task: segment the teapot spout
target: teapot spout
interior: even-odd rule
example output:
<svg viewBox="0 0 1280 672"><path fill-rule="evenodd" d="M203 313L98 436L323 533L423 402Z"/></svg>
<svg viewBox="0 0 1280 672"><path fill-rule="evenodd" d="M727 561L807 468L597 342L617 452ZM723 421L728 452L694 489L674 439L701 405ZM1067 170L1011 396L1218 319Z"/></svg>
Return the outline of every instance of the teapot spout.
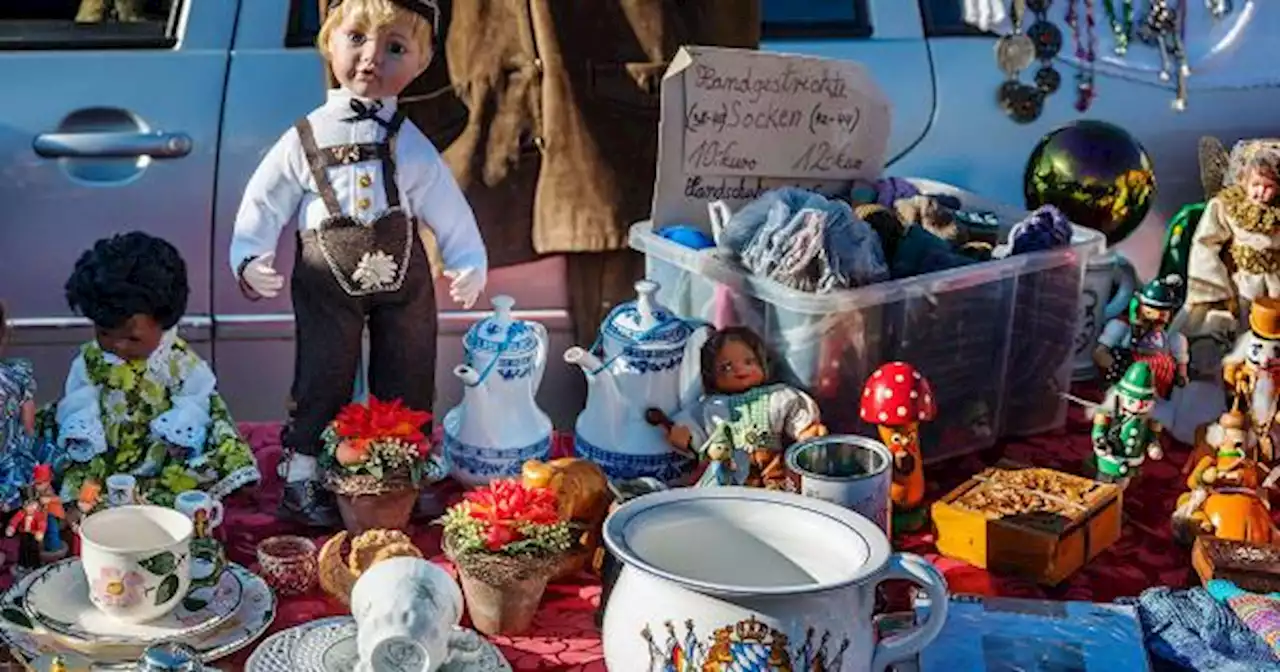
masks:
<svg viewBox="0 0 1280 672"><path fill-rule="evenodd" d="M477 386L480 382L480 374L473 368L466 365L459 365L454 368L453 373L468 388Z"/></svg>
<svg viewBox="0 0 1280 672"><path fill-rule="evenodd" d="M603 369L603 364L599 358L582 347L575 346L568 349L564 354L564 361L569 364L579 366L590 379L599 374L607 374Z"/></svg>

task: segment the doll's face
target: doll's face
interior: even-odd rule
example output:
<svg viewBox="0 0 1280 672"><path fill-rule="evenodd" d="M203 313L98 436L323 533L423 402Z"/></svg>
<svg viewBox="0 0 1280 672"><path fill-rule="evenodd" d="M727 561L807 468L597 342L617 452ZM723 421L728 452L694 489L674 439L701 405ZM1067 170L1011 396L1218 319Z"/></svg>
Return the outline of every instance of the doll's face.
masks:
<svg viewBox="0 0 1280 672"><path fill-rule="evenodd" d="M1266 368L1276 363L1280 363L1280 341L1263 339L1251 333L1245 355L1247 361L1255 366Z"/></svg>
<svg viewBox="0 0 1280 672"><path fill-rule="evenodd" d="M717 390L729 394L742 392L763 384L765 380L764 368L753 350L745 344L730 339L722 345L715 359L715 381Z"/></svg>
<svg viewBox="0 0 1280 672"><path fill-rule="evenodd" d="M1171 319L1171 314L1169 310L1145 305L1140 305L1138 311L1138 317L1149 326L1155 328L1162 328L1168 325Z"/></svg>
<svg viewBox="0 0 1280 672"><path fill-rule="evenodd" d="M1249 175L1245 183L1246 193L1251 201L1261 204L1271 204L1280 193L1280 182L1274 177L1262 171L1254 170Z"/></svg>
<svg viewBox="0 0 1280 672"><path fill-rule="evenodd" d="M361 97L375 99L396 96L424 71L430 59L430 55L415 38L413 18L407 11L398 19L382 26L374 27L360 11L346 13L340 24L331 32L328 47L328 56L334 77L344 88Z"/></svg>
<svg viewBox="0 0 1280 672"><path fill-rule="evenodd" d="M146 359L158 348L163 336L163 330L155 319L147 315L137 314L115 329L95 326L95 336L99 345L103 350L128 361L134 361Z"/></svg>
<svg viewBox="0 0 1280 672"><path fill-rule="evenodd" d="M918 448L918 424L910 423L904 426L894 427L883 425L879 426L879 433L882 440L892 453L897 453L914 447Z"/></svg>

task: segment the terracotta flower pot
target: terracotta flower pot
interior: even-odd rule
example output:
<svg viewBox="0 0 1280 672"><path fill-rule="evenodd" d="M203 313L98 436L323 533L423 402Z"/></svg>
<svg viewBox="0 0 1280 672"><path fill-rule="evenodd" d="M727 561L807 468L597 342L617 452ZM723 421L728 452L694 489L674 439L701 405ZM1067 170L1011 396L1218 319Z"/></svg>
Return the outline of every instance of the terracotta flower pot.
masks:
<svg viewBox="0 0 1280 672"><path fill-rule="evenodd" d="M415 488L404 488L377 494L336 494L339 511L345 527L352 536L357 536L370 529L393 529L402 530L407 529L419 491Z"/></svg>
<svg viewBox="0 0 1280 672"><path fill-rule="evenodd" d="M453 553L446 539L444 551L457 568L467 608L473 627L487 636L516 636L529 631L550 579L562 566L563 558L559 556L523 558L487 553L469 553L460 557Z"/></svg>

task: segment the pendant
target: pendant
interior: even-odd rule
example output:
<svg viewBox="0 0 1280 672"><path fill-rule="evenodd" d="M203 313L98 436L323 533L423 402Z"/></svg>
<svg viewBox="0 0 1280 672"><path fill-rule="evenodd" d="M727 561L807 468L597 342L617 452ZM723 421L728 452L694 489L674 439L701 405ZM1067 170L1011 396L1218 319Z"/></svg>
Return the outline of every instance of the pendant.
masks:
<svg viewBox="0 0 1280 672"><path fill-rule="evenodd" d="M1161 59L1161 71L1159 76L1162 81L1169 81L1181 48L1178 36L1179 18L1176 11L1168 5L1167 0L1152 0L1149 10L1139 30L1139 38L1144 42L1159 49Z"/></svg>
<svg viewBox="0 0 1280 672"><path fill-rule="evenodd" d="M1205 0L1205 4L1214 20L1220 20L1224 18L1233 11L1231 0Z"/></svg>
<svg viewBox="0 0 1280 672"><path fill-rule="evenodd" d="M1061 82L1061 74L1051 65L1045 65L1036 72L1034 79L1037 88L1046 96L1054 93L1060 88Z"/></svg>
<svg viewBox="0 0 1280 672"><path fill-rule="evenodd" d="M1041 115L1043 108L1043 95L1038 88L1015 81L1010 81L1000 88L1000 104L1008 116L1016 122L1022 124L1026 124L1036 120Z"/></svg>
<svg viewBox="0 0 1280 672"><path fill-rule="evenodd" d="M995 47L997 64L1001 71L1009 78L1014 78L1018 73L1027 68L1035 61L1036 53L1036 46L1027 35L1020 33L1001 36L997 41Z"/></svg>
<svg viewBox="0 0 1280 672"><path fill-rule="evenodd" d="M1064 38L1062 33L1056 24L1046 20L1040 20L1032 24L1027 31L1026 35L1035 44L1035 55L1040 60L1046 60L1054 58L1060 53Z"/></svg>

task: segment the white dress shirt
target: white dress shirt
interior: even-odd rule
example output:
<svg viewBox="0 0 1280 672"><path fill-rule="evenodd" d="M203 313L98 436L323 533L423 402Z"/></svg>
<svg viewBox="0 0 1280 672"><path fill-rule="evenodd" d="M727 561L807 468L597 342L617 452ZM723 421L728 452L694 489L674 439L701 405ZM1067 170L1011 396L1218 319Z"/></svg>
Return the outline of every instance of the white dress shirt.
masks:
<svg viewBox="0 0 1280 672"><path fill-rule="evenodd" d="M329 214L318 191L296 129L290 128L267 153L248 183L236 219L229 257L233 270L238 272L245 261L274 251L284 227L296 214L301 230L316 229ZM408 120L404 121L394 141L395 177L400 193L401 207L433 232L447 269L475 268L482 273L487 272L487 255L473 212L435 146ZM380 160L327 167L327 174L343 213L368 223L383 214L388 208ZM349 104L354 95L343 89L330 90L327 102L307 115L319 148L348 144L384 142L385 129L375 120L343 121L354 114ZM380 119L389 120L397 107L395 98L381 99ZM362 98L365 105L375 102Z"/></svg>

